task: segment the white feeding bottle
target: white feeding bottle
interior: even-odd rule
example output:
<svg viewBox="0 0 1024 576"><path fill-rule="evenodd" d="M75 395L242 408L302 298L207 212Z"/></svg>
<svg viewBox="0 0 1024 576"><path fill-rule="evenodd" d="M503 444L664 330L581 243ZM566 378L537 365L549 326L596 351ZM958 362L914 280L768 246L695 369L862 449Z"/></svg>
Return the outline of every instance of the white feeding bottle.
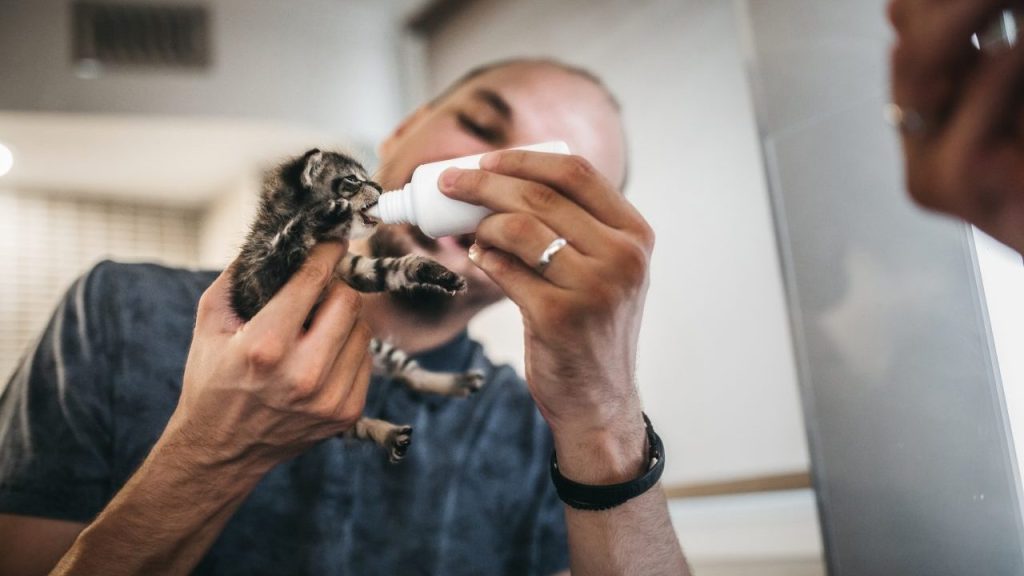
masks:
<svg viewBox="0 0 1024 576"><path fill-rule="evenodd" d="M386 224L410 223L416 225L428 236L436 238L473 232L481 220L491 213L490 209L449 198L439 190L438 181L440 174L449 167L468 169L479 168L480 160L484 154L470 156L420 165L413 173L411 181L401 189L382 194L377 205L367 211L369 215L379 219ZM568 145L560 140L513 148L519 150L566 154L570 153Z"/></svg>

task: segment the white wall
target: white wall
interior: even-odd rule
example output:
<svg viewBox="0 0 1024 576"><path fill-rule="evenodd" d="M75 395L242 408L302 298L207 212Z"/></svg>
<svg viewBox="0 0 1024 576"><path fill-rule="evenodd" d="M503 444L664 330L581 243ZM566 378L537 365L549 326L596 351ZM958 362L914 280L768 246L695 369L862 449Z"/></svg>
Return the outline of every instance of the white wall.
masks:
<svg viewBox="0 0 1024 576"><path fill-rule="evenodd" d="M808 460L797 396L793 355L756 123L745 76L735 15L730 2L657 0L643 2L575 0L558 2L482 0L474 3L439 30L427 48L435 92L475 64L512 55L551 55L590 68L602 76L622 101L633 162L628 196L650 220L659 237L640 349L639 382L647 409L662 432L669 450L667 484L706 481L807 469ZM522 366L522 328L514 306L506 305L480 317L472 326L475 335L486 342L496 357Z"/></svg>
<svg viewBox="0 0 1024 576"><path fill-rule="evenodd" d="M704 576L824 576L814 494L810 489L763 494L720 496L677 500L670 503L673 522L688 559L695 573Z"/></svg>

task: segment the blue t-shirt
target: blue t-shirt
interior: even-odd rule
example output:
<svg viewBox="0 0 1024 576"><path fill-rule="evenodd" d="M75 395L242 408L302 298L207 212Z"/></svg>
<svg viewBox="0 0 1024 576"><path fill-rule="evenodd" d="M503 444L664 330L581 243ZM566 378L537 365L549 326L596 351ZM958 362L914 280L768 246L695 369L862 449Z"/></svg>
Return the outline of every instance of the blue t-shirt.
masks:
<svg viewBox="0 0 1024 576"><path fill-rule="evenodd" d="M567 538L563 511L546 472L552 439L525 386L510 367L490 364L479 345L464 335L416 358L425 368L443 371L484 370L488 379L482 390L467 400L426 396L376 376L368 394L365 415L415 426L413 443L404 462L390 465L383 450L371 444L332 438L272 470L245 501L197 568L197 574L309 574L408 575L551 574L568 568ZM89 522L107 504L143 460L163 430L178 400L199 297L217 273L103 262L71 287L37 344L30 351L0 396L0 513ZM182 494L181 506L188 506L188 494Z"/></svg>

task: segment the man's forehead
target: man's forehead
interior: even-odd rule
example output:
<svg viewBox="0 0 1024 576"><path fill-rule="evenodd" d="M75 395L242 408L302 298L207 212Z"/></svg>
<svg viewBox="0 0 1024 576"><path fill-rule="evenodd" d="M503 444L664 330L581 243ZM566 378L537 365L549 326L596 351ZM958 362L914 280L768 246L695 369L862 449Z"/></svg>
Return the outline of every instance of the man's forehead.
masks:
<svg viewBox="0 0 1024 576"><path fill-rule="evenodd" d="M471 80L460 91L464 97L480 102L490 107L509 121L519 145L543 140L562 139L568 142L573 151L590 159L601 172L613 182L621 182L624 173L625 153L619 114L606 91L586 77L548 64L536 63L517 63L490 70ZM501 109L507 109L508 115L502 114Z"/></svg>
<svg viewBox="0 0 1024 576"><path fill-rule="evenodd" d="M564 96L573 95L599 98L604 91L585 77L568 70L550 64L540 63L514 63L489 70L470 80L467 85L472 95L481 96L483 92L491 92L512 97L521 94L542 99L560 99Z"/></svg>

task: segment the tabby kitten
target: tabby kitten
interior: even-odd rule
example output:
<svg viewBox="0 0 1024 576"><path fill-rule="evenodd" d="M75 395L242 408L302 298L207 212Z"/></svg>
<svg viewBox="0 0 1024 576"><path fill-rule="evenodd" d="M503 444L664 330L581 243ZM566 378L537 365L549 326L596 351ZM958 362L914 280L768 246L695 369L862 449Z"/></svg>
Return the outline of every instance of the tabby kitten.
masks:
<svg viewBox="0 0 1024 576"><path fill-rule="evenodd" d="M314 149L266 173L256 217L232 269L231 300L234 310L244 321L252 318L302 265L314 245L321 240L341 240L370 234L380 222L366 213L378 200L382 187L369 179L363 167L348 155ZM373 258L347 253L335 271L338 278L361 292L435 291L451 295L465 288L464 280L437 262L420 256ZM413 390L442 395L464 397L478 390L483 383L483 374L478 371L462 373L435 373L423 369L405 353L385 342L374 339L370 345L375 370L403 383ZM403 458L410 444L412 427L363 417L344 436L368 439L387 449L390 462L397 462Z"/></svg>

